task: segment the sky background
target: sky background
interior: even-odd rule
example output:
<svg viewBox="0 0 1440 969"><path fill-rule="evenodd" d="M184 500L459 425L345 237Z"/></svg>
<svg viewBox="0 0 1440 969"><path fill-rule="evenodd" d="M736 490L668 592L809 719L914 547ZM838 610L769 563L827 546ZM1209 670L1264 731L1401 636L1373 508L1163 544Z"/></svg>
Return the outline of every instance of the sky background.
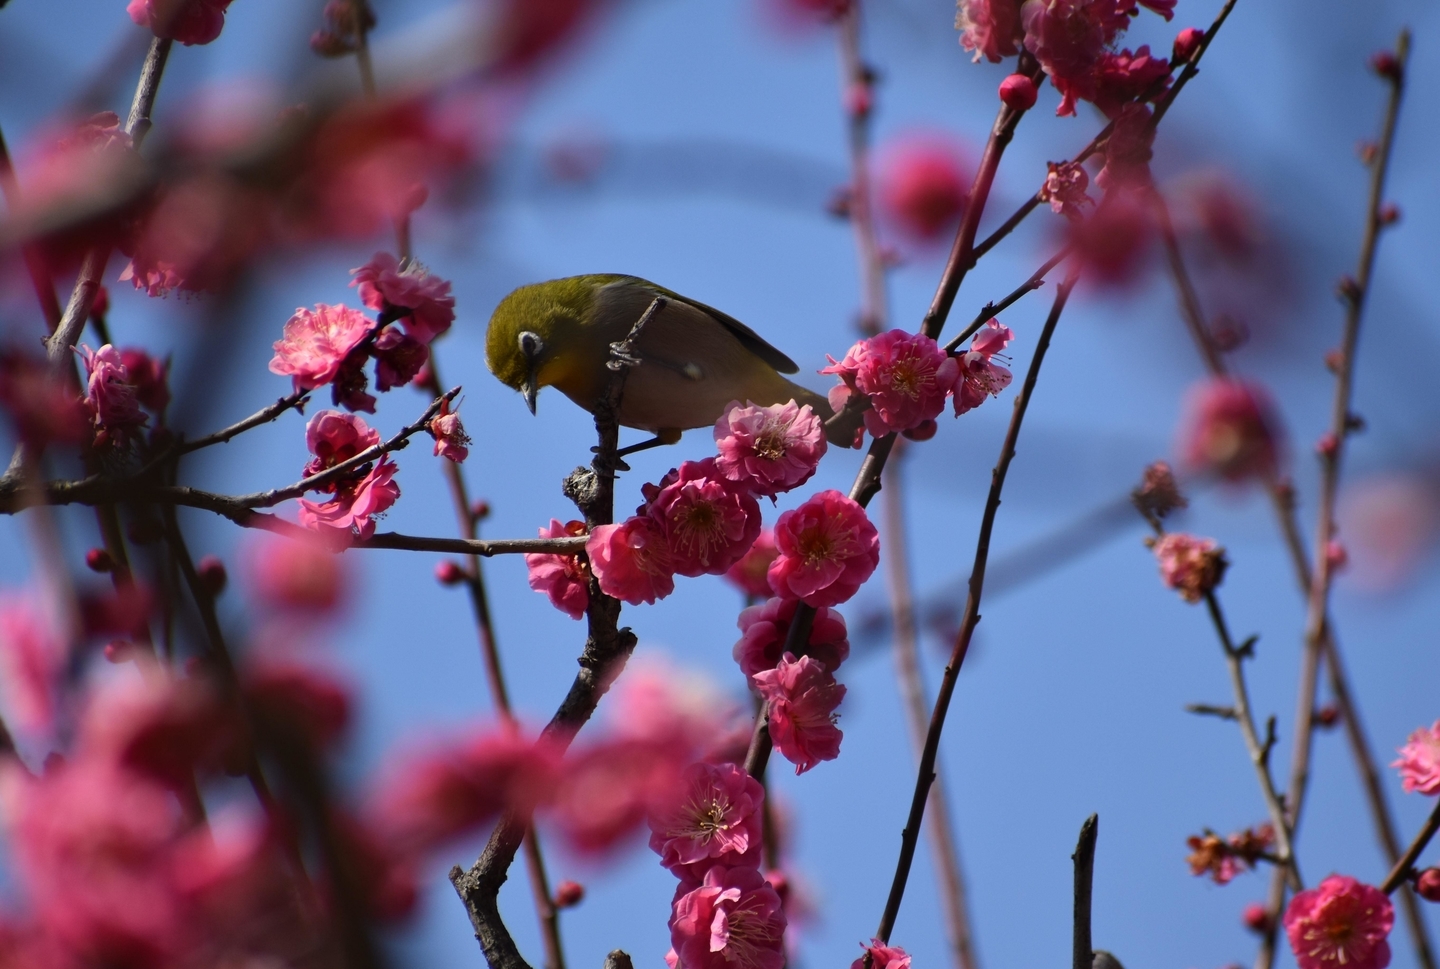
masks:
<svg viewBox="0 0 1440 969"><path fill-rule="evenodd" d="M1132 969L1209 969L1254 958L1240 909L1265 894L1269 873L1244 875L1225 888L1189 876L1184 838L1207 826L1223 833L1263 820L1264 808L1236 728L1183 713L1186 702L1230 702L1222 656L1204 614L1161 586L1138 519L1118 518L1080 555L1060 562L1047 538L1122 498L1150 460L1170 456L1184 391L1201 373L1165 277L1157 273L1123 294L1082 287L1059 325L1006 487L992 563L1041 544L993 588L952 706L941 752L969 886L978 954L985 969L1069 962L1072 848L1082 819L1100 813L1093 937ZM484 534L511 538L575 513L557 487L594 441L590 418L553 391L541 394L538 418L484 369L482 335L492 307L515 285L584 272L632 272L726 310L800 362L803 383L824 390L816 370L853 343L858 289L851 228L824 211L848 171L833 31L778 29L759 0L646 0L611 7L560 62L505 102L505 125L484 128L492 163L462 211L422 210L413 230L418 257L454 284L459 320L437 349L445 382L465 386L464 419L476 442L465 473L494 509ZM1164 124L1156 148L1156 177L1175 192L1197 173L1223 171L1247 189L1265 255L1237 278L1201 272L1206 308L1235 312L1253 335L1231 362L1272 387L1286 421L1305 532L1313 532L1316 469L1310 446L1327 424L1332 382L1321 362L1342 321L1332 283L1355 265L1367 179L1355 146L1376 131L1385 91L1363 64L1409 23L1416 45L1390 185L1404 219L1385 239L1361 344L1356 400L1368 429L1352 441L1347 480L1431 480L1440 464L1437 319L1432 296L1440 211L1434 188L1440 13L1423 3L1243 0ZM879 920L915 773L886 640L858 635L843 680L843 755L797 779L778 761L771 780L794 821L794 869L812 891L819 918L801 933L800 966L848 965ZM358 686L363 712L343 767L356 784L394 743L491 716L467 599L433 581L433 555L365 550L349 554L361 591L327 649ZM207 301L151 300L110 279L116 340L175 352L179 371L196 362L211 390L187 415L198 432L231 422L285 393L288 384L266 370L271 345L294 306L351 299L347 270L392 244L384 237L329 247L257 275L226 321L235 330L223 355L194 362ZM1424 541L1418 562L1383 590L1362 568L1341 576L1333 602L1341 643L1379 760L1440 713L1440 569ZM957 45L951 5L940 0L895 0L866 6L864 51L881 73L875 131L880 143L914 130L946 131L978 158L1006 65L972 64ZM1221 593L1235 633L1262 637L1249 672L1256 712L1279 717L1278 777L1286 776L1303 609L1266 502L1251 490L1211 489L1196 495L1182 526L1220 540L1233 562ZM905 460L913 571L921 599L959 611L986 486L1010 409L1010 393L940 430ZM68 102L106 59L139 36L119 0L14 0L0 15L0 128L15 147ZM550 875L585 882L588 898L562 918L569 965L595 968L617 946L651 969L661 965L673 879L640 843L605 865L566 856L550 837ZM314 66L305 44L322 4L237 0L217 44L174 50L155 113L157 130L197 91L242 81L283 85ZM519 557L484 563L513 700L529 721L543 722L569 685L584 631L528 589ZM640 640L634 663L672 662L740 700L744 685L730 655L740 594L712 577L684 581L659 605L624 611ZM1385 872L1342 734L1320 734L1298 852L1309 883L1334 870L1377 883ZM292 415L187 464L191 484L236 493L292 482L305 459L301 418ZM1054 119L1056 93L1047 89L1008 152L982 233L1034 190L1048 161L1072 155L1101 126L1094 113ZM420 916L393 940L398 965L480 965L480 956L443 869L474 860L477 840L431 871ZM1012 289L1048 254L1057 222L1042 210L969 276L955 306L959 319ZM403 496L384 526L412 534L451 535L455 526L437 462L420 443L398 456ZM925 969L948 964L932 870L922 849L893 938ZM916 328L940 274L939 255L912 251L890 278L893 325ZM672 464L711 453L708 433L698 430L676 447L637 455L616 501L624 509ZM382 65L387 40L445 23L441 0L375 0ZM1126 42L1166 49L1181 26L1209 26L1218 0L1181 0L1173 24L1145 13ZM508 925L532 963L541 955L520 864L501 897ZM1049 304L1048 289L1003 314L1022 371ZM184 513L194 549L233 558L247 536L227 523ZM21 527L0 519L0 584L21 586L29 569ZM387 433L412 420L425 401L402 390L383 397L375 425ZM832 451L809 488L848 488L861 455ZM1431 805L1384 777L1406 841ZM887 603L880 574L843 608L854 629ZM586 180L558 182L547 162L559 150L596 161ZM63 516L77 556L94 541L92 516L77 510ZM930 636L923 645L929 689L938 682L948 645ZM11 293L3 307L8 328L34 328L33 309ZM137 59L124 57L110 106L124 113ZM1415 965L1403 927L1396 927L1394 965ZM230 619L243 622L244 595L226 596Z"/></svg>

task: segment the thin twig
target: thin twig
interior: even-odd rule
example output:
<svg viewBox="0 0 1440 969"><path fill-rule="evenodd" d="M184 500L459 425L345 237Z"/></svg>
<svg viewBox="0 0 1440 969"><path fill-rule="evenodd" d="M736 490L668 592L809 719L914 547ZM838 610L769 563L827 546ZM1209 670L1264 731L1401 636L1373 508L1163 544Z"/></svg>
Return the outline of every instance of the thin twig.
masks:
<svg viewBox="0 0 1440 969"><path fill-rule="evenodd" d="M183 455L215 445L227 443L235 437L249 430L275 420L290 409L303 409L308 402L312 391L302 390L278 399L272 404L228 427L192 441L188 441L178 446L177 453Z"/></svg>
<svg viewBox="0 0 1440 969"><path fill-rule="evenodd" d="M1094 952L1092 938L1092 909L1094 858L1098 833L1098 814L1093 814L1083 823L1072 859L1074 864L1074 887L1072 949L1072 969L1092 969L1094 962Z"/></svg>
<svg viewBox="0 0 1440 969"><path fill-rule="evenodd" d="M952 355L958 353L966 340L974 336L985 324L1029 293L1038 290L1043 284L1044 279L1069 253L1068 245L1050 258L1024 282L1000 301L987 303L968 326L944 346L945 353Z"/></svg>
<svg viewBox="0 0 1440 969"><path fill-rule="evenodd" d="M1408 880L1416 861L1440 828L1440 800L1435 806L1425 824L1402 856L1397 862L1381 886L1381 890L1389 894Z"/></svg>

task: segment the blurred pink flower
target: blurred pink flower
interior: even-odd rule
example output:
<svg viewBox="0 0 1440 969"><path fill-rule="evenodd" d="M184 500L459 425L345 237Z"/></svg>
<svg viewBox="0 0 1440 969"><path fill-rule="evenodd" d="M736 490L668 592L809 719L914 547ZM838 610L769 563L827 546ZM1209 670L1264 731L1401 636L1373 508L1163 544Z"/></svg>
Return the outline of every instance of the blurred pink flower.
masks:
<svg viewBox="0 0 1440 969"><path fill-rule="evenodd" d="M1405 471L1376 474L1354 483L1342 495L1338 516L1353 564L1349 577L1371 591L1392 590L1414 574L1440 536L1440 488L1428 476Z"/></svg>
<svg viewBox="0 0 1440 969"><path fill-rule="evenodd" d="M346 358L365 339L373 325L363 314L342 304L317 304L314 311L298 308L285 325L282 338L273 345L275 355L268 366L272 373L292 376L295 391L320 387L334 380Z"/></svg>
<svg viewBox="0 0 1440 969"><path fill-rule="evenodd" d="M157 260L144 263L133 257L118 277L118 281L130 281L135 289L144 291L150 296L156 298L165 298L172 290L189 289L183 276L173 264Z"/></svg>
<svg viewBox="0 0 1440 969"><path fill-rule="evenodd" d="M889 946L876 938L867 945L862 944L865 953L852 964L851 969L866 969L866 957L869 957L869 969L911 969L911 956L902 948Z"/></svg>
<svg viewBox="0 0 1440 969"><path fill-rule="evenodd" d="M1285 911L1283 924L1300 969L1386 969L1391 957L1388 939L1394 920L1392 903L1384 893L1349 876L1331 875L1316 888L1298 892Z"/></svg>
<svg viewBox="0 0 1440 969"><path fill-rule="evenodd" d="M881 150L876 187L876 195L882 210L904 232L922 242L937 240L955 225L967 204L969 185L961 152L954 144L937 135L916 134L902 137Z"/></svg>
<svg viewBox="0 0 1440 969"><path fill-rule="evenodd" d="M1019 53L1018 43L1024 38L1020 14L1021 0L959 0L955 26L961 32L960 43L965 50L974 52L973 60L977 62L984 56L987 60L997 63L1007 56L1013 56Z"/></svg>
<svg viewBox="0 0 1440 969"><path fill-rule="evenodd" d="M350 687L333 674L314 666L286 658L268 656L250 660L242 672L241 687L250 714L269 731L282 736L301 738L318 750L330 748L345 734L351 719L352 700Z"/></svg>
<svg viewBox="0 0 1440 969"><path fill-rule="evenodd" d="M434 454L457 463L463 462L468 456L471 439L466 433L461 423L459 415L449 410L449 401L444 401L436 417L429 423L429 430L435 441Z"/></svg>
<svg viewBox="0 0 1440 969"><path fill-rule="evenodd" d="M751 606L741 612L737 624L743 635L733 648L733 656L752 685L757 673L776 668L782 656L791 623L800 604L798 600L772 598L762 605ZM833 673L849 655L850 649L844 617L832 608L820 607L814 615L807 643L801 645L806 654L814 657L828 671Z"/></svg>
<svg viewBox="0 0 1440 969"><path fill-rule="evenodd" d="M742 591L747 597L764 598L771 595L767 574L769 566L779 554L772 529L764 528L744 556L725 573L725 578Z"/></svg>
<svg viewBox="0 0 1440 969"><path fill-rule="evenodd" d="M661 864L678 876L699 881L712 864L758 867L762 848L762 804L765 789L742 769L733 764L713 764L696 763L686 769L674 796L649 817L651 849L661 856Z"/></svg>
<svg viewBox="0 0 1440 969"><path fill-rule="evenodd" d="M368 264L351 271L355 278L350 285L357 286L363 305L382 313L387 307L410 310L400 320L412 337L427 345L449 329L455 318L455 300L451 292L451 282L430 274L418 261L410 260L402 267L398 259L389 253L378 252Z"/></svg>
<svg viewBox="0 0 1440 969"><path fill-rule="evenodd" d="M1149 45L1144 45L1133 53L1128 49L1103 54L1096 68L1096 92L1093 101L1107 117L1114 119L1125 105L1135 101L1171 73L1168 60L1151 56ZM1159 94L1163 88L1153 93Z"/></svg>
<svg viewBox="0 0 1440 969"><path fill-rule="evenodd" d="M834 677L818 659L807 655L798 659L786 652L775 669L759 671L753 678L757 692L768 702L767 713L770 735L776 750L796 765L796 775L814 768L819 762L838 758L843 733L835 724L835 711L845 696L846 688L835 681Z"/></svg>
<svg viewBox="0 0 1440 969"><path fill-rule="evenodd" d="M126 11L137 25L149 28L157 37L176 40L187 46L208 44L218 38L224 26L226 11L232 0L130 0Z"/></svg>
<svg viewBox="0 0 1440 969"><path fill-rule="evenodd" d="M1235 379L1214 378L1195 385L1187 395L1185 413L1181 426L1179 449L1192 470L1216 474L1230 481L1241 481L1251 477L1270 478L1278 472L1280 462L1279 425L1268 393L1259 385Z"/></svg>
<svg viewBox="0 0 1440 969"><path fill-rule="evenodd" d="M79 756L116 765L178 791L193 783L196 772L221 769L234 761L233 753L239 740L238 723L208 683L194 678L178 678L158 671L146 677L111 681L90 693L81 721L77 749Z"/></svg>
<svg viewBox="0 0 1440 969"><path fill-rule="evenodd" d="M714 460L717 468L725 478L759 495L771 497L799 486L811 478L827 448L822 421L808 405L800 406L793 401L766 407L732 401L715 425L714 436L719 454Z"/></svg>
<svg viewBox="0 0 1440 969"><path fill-rule="evenodd" d="M625 736L606 740L581 749L567 760L556 787L552 814L572 847L585 853L603 853L618 847L643 828L647 816L673 802L680 787L681 772L691 750L682 738Z"/></svg>
<svg viewBox="0 0 1440 969"><path fill-rule="evenodd" d="M1011 329L992 319L977 332L969 350L958 356L959 371L954 387L953 405L957 416L977 407L989 396L998 396L1011 382L1013 374L1006 368L993 362L992 358L1001 353L1014 337Z"/></svg>
<svg viewBox="0 0 1440 969"><path fill-rule="evenodd" d="M1149 207L1136 191L1118 190L1107 193L1090 217L1069 221L1066 232L1067 240L1074 248L1089 276L1104 284L1116 286L1133 282L1145 266L1145 257L1154 234L1154 227Z"/></svg>
<svg viewBox="0 0 1440 969"><path fill-rule="evenodd" d="M648 515L630 517L621 525L602 525L591 530L586 549L591 568L605 594L632 604L651 603L670 594L674 588L673 576L675 572L662 526Z"/></svg>
<svg viewBox="0 0 1440 969"><path fill-rule="evenodd" d="M1401 757L1390 765L1399 770L1405 792L1417 792L1427 795L1440 794L1440 720L1431 727L1418 729L1409 736L1408 741L1399 751Z"/></svg>
<svg viewBox="0 0 1440 969"><path fill-rule="evenodd" d="M1153 551L1158 561L1162 578L1167 586L1180 592L1185 601L1193 604L1200 601L1221 582L1227 564L1223 550L1214 540L1201 538L1182 533L1168 533L1154 542Z"/></svg>
<svg viewBox="0 0 1440 969"><path fill-rule="evenodd" d="M780 515L775 527L776 540L780 553L767 572L771 588L781 598L798 599L813 607L834 606L849 599L870 576L879 563L879 536L860 505L838 491L828 490L817 493L797 508Z"/></svg>
<svg viewBox="0 0 1440 969"><path fill-rule="evenodd" d="M148 423L149 417L141 410L136 387L132 383L120 351L107 343L97 351L82 345L80 351L87 377L84 404L96 430L96 446L125 444L137 430Z"/></svg>
<svg viewBox="0 0 1440 969"><path fill-rule="evenodd" d="M43 361L8 349L0 348L0 406L8 415L18 439L38 450L53 442L64 444L78 444L88 436L89 417L84 403L64 381L57 379Z"/></svg>
<svg viewBox="0 0 1440 969"><path fill-rule="evenodd" d="M168 386L169 360L159 361L140 348L123 348L119 351L129 384L135 388L136 397L143 406L157 413L163 411L170 401L170 392Z"/></svg>
<svg viewBox="0 0 1440 969"><path fill-rule="evenodd" d="M589 567L576 556L545 553L526 553L524 557L528 572L528 583L534 591L544 593L555 607L576 620L583 618L589 603ZM586 525L579 520L563 524L558 519L551 519L550 526L539 530L539 538L578 537L586 534Z"/></svg>
<svg viewBox="0 0 1440 969"><path fill-rule="evenodd" d="M830 391L830 403L838 413L851 393L864 393L872 404L864 413L865 425L872 435L880 437L888 433L908 430L936 417L944 408L947 396L953 387L960 368L930 337L895 329L856 343L841 361L822 369L819 373L840 375L842 382Z"/></svg>
<svg viewBox="0 0 1440 969"><path fill-rule="evenodd" d="M756 499L739 485L726 480L719 470L715 458L697 462L686 461L666 475L658 485L646 484L642 490L647 501L646 512L663 530L670 554L670 568L677 574L693 577L704 574L725 574L749 549L761 530L761 515Z"/></svg>
<svg viewBox="0 0 1440 969"><path fill-rule="evenodd" d="M733 867L715 865L707 871L701 884L682 882L676 892L670 924L676 969L781 969L785 965L784 938L786 920L779 897L755 867Z"/></svg>
<svg viewBox="0 0 1440 969"><path fill-rule="evenodd" d="M316 614L332 613L348 595L352 579L342 557L315 540L308 541L267 535L253 541L243 559L248 579L263 609Z"/></svg>
<svg viewBox="0 0 1440 969"><path fill-rule="evenodd" d="M48 733L53 729L56 710L56 691L67 660L67 649L58 632L36 607L38 598L32 594L24 597L8 593L0 602L0 687L3 691L9 721L24 732Z"/></svg>
<svg viewBox="0 0 1440 969"><path fill-rule="evenodd" d="M1152 124L1153 116L1151 110L1143 104L1128 103L1115 109L1113 129L1105 144L1105 165L1097 175L1096 183L1109 194L1120 188L1132 189L1142 195L1152 182L1149 164L1153 156L1153 146L1156 130Z"/></svg>

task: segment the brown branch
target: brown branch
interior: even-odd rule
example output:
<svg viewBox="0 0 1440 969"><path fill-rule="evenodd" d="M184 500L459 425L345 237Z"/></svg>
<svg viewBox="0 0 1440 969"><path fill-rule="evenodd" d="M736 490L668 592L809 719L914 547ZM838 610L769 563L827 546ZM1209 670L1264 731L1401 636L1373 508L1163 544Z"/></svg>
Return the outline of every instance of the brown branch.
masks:
<svg viewBox="0 0 1440 969"><path fill-rule="evenodd" d="M222 444L247 431L275 420L290 409L302 409L308 403L312 390L302 390L278 399L272 404L230 426L200 438L180 444L175 451L179 454L186 454L218 444Z"/></svg>
<svg viewBox="0 0 1440 969"><path fill-rule="evenodd" d="M1389 894L1393 892L1410 878L1414 864L1440 828L1440 800L1435 806L1425 824L1402 856L1396 863L1381 886L1381 890Z"/></svg>
<svg viewBox="0 0 1440 969"><path fill-rule="evenodd" d="M1092 939L1092 909L1094 858L1098 833L1098 814L1092 814L1082 825L1072 859L1074 863L1074 881L1072 969L1092 969L1095 957Z"/></svg>
<svg viewBox="0 0 1440 969"><path fill-rule="evenodd" d="M944 346L945 353L952 355L961 352L960 348L966 340L974 336L985 324L1029 293L1037 290L1043 285L1044 277L1069 255L1068 245L1048 260L1022 284L998 302L987 303L968 326Z"/></svg>

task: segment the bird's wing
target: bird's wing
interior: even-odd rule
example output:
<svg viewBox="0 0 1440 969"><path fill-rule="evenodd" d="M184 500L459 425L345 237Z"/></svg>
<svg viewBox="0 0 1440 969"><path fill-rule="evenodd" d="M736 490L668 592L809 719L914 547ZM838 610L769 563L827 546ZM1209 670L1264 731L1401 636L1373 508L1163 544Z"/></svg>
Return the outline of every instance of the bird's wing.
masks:
<svg viewBox="0 0 1440 969"><path fill-rule="evenodd" d="M640 286L671 299L685 303L709 315L728 330L749 350L777 371L785 374L798 373L799 366L785 354L770 344L747 326L734 318L712 307L664 288L639 277L627 277Z"/></svg>

